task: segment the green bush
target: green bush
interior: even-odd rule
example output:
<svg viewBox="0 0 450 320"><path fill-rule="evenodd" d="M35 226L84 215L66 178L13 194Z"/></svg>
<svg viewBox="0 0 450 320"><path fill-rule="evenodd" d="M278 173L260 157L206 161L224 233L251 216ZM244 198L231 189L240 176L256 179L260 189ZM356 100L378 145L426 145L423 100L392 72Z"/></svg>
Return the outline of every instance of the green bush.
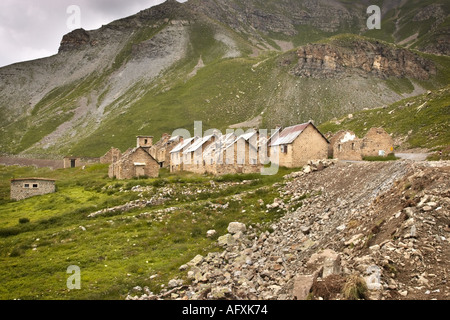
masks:
<svg viewBox="0 0 450 320"><path fill-rule="evenodd" d="M23 224L28 223L31 221L27 218L20 218L19 220L19 224Z"/></svg>
<svg viewBox="0 0 450 320"><path fill-rule="evenodd" d="M23 250L17 247L13 249L10 254L10 257L18 257L22 255L24 253Z"/></svg>

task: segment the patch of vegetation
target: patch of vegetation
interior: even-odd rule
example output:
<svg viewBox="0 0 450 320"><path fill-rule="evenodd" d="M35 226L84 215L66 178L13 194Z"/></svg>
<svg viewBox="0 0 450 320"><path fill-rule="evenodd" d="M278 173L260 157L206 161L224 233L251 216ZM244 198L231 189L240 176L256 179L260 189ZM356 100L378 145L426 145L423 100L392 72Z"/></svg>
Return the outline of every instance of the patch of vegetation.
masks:
<svg viewBox="0 0 450 320"><path fill-rule="evenodd" d="M345 300L362 300L367 299L368 295L368 289L366 283L366 281L361 277L357 275L352 275L348 276L343 286L342 290L342 294Z"/></svg>
<svg viewBox="0 0 450 320"><path fill-rule="evenodd" d="M435 150L443 150L449 145L450 137L450 132L447 127L450 122L450 85L441 89L434 90L416 97L408 98L393 104L388 107L369 110L354 113L352 119L333 120L319 125L319 129L323 132L330 132L334 133L340 130L346 129L354 131L359 137L363 137L371 127L382 127L395 138L401 138L403 141L400 147L405 148L427 148Z"/></svg>
<svg viewBox="0 0 450 320"><path fill-rule="evenodd" d="M401 158L396 157L395 154L391 153L386 156L367 156L363 157L363 160L366 161L394 161L399 159Z"/></svg>
<svg viewBox="0 0 450 320"><path fill-rule="evenodd" d="M161 178L119 181L107 178L107 165L92 165L83 170L79 168L59 170L39 169L28 167L0 167L0 185L7 186L11 177L38 176L57 179L58 193L16 201L4 199L0 211L0 299L123 299L134 286L148 287L155 293L159 292L162 284L175 277L185 279L186 275L178 270L179 266L186 263L198 254L205 255L209 252L220 250L216 245L216 238L228 232L226 228L231 221L239 221L261 232L268 230L271 224L286 212L278 208L267 210L265 205L280 197L279 192L272 187L273 183L284 183L283 176L293 171L282 167L276 176L244 175L230 175L223 178L184 172L173 174L163 170ZM150 188L149 197L166 188L172 188L174 193L165 204L87 218L89 214L103 208L124 204L138 197L139 192L131 192L128 188L138 184ZM78 265L81 270L81 290L68 290L66 286L67 275L66 270L69 265ZM211 229L218 231L215 238L206 238L206 232ZM165 214L157 213L168 208L176 208ZM211 183L225 186L220 188L212 188ZM30 220L26 223L17 222L24 217ZM183 196L181 192L188 190L192 193ZM150 275L158 275L154 280L149 279ZM207 191L198 194L198 189Z"/></svg>

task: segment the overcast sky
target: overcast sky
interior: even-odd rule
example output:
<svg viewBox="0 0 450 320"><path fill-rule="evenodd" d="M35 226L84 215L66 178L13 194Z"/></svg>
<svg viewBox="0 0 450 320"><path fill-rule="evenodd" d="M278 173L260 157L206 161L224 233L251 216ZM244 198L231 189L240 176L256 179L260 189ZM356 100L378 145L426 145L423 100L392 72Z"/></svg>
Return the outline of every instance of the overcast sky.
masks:
<svg viewBox="0 0 450 320"><path fill-rule="evenodd" d="M70 31L79 21L81 27L87 30L97 29L103 25L115 20L134 14L142 10L163 2L165 0L0 0L0 67L17 62L50 56L57 53L62 36ZM78 20L73 6L79 9L80 14Z"/></svg>

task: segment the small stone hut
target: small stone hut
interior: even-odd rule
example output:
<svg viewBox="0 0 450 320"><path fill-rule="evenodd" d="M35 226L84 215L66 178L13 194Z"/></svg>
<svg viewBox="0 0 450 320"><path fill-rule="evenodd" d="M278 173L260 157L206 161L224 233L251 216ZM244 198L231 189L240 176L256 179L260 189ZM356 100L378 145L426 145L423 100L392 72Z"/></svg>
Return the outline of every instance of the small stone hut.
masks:
<svg viewBox="0 0 450 320"><path fill-rule="evenodd" d="M69 156L65 156L63 162L64 160L64 168L71 168L80 167L92 164L99 163L100 163L100 158L87 157Z"/></svg>
<svg viewBox="0 0 450 320"><path fill-rule="evenodd" d="M11 187L10 196L12 200L21 200L35 196L43 195L52 193L56 192L55 180L51 179L39 178L22 178L18 179L11 179Z"/></svg>

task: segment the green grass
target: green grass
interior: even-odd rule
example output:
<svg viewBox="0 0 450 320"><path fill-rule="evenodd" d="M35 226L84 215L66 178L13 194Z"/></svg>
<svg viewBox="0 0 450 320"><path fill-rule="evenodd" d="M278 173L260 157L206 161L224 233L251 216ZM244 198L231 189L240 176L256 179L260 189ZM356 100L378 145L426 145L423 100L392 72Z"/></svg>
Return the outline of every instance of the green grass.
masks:
<svg viewBox="0 0 450 320"><path fill-rule="evenodd" d="M442 89L434 90L429 94L425 94L397 102L386 108L379 108L355 113L352 119L345 119L339 122L331 121L319 125L319 129L323 132L336 132L342 129L346 129L354 131L359 137L363 137L371 127L382 127L395 138L404 138L404 141L400 147L405 148L425 148L432 149L444 147L450 145L450 132L448 129L448 123L450 123L450 87L448 86Z"/></svg>
<svg viewBox="0 0 450 320"><path fill-rule="evenodd" d="M393 154L389 154L389 155L382 157L384 156L369 156L363 157L363 160L366 161L394 161L400 159Z"/></svg>
<svg viewBox="0 0 450 320"><path fill-rule="evenodd" d="M216 229L219 236L225 234L230 221L239 221L251 225L260 231L265 231L272 222L284 214L284 210L268 209L264 206L281 196L271 184L284 181L283 175L293 171L282 167L276 176L244 175L230 175L218 177L188 173L171 174L166 170L162 170L160 178L118 181L107 177L107 165L92 165L83 170L79 168L61 170L37 169L29 167L0 167L1 204L0 213L0 299L123 299L134 286L147 286L156 294L169 279L177 277L185 279L186 275L178 270L179 266L187 262L197 255L219 250L214 239L206 238L206 230ZM7 188L11 177L38 176L57 179L57 193L9 202ZM173 190L172 196L162 205L88 218L88 214L100 209L125 203L139 197L138 193L129 191L135 185L148 187L150 191L142 193L144 197L150 197L167 187ZM65 272L70 265L78 265L81 270L81 290L68 290L65 283L70 275ZM177 207L174 211L161 215L156 213L168 207ZM211 181L224 188L211 189ZM214 206L227 203L228 207L224 209ZM148 279L153 274L159 275L154 280ZM191 190L191 194L181 194L187 190ZM141 213L147 213L144 217L137 218ZM250 183L238 184L248 179Z"/></svg>

